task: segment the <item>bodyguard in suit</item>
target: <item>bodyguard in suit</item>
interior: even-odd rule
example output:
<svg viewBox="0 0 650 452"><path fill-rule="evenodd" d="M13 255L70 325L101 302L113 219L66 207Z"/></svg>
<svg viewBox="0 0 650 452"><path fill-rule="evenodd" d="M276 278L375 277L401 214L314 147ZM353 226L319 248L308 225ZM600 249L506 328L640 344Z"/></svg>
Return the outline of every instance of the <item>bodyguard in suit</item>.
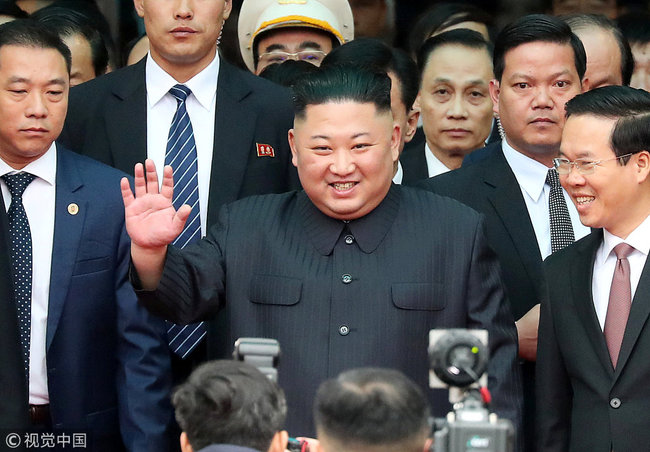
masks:
<svg viewBox="0 0 650 452"><path fill-rule="evenodd" d="M313 434L310 405L319 382L353 366L380 366L400 369L425 388L428 384L427 334L431 328L462 327L488 329L490 336L490 385L497 412L519 424L521 389L516 361L516 339L513 321L501 290L498 264L486 244L480 215L454 201L423 191L392 185L393 165L398 156L400 131L390 113L390 78L347 65L322 68L294 89L296 121L288 137L304 191L248 198L222 208L220 222L203 241L183 251L168 245L180 231L191 210L187 205L176 211L171 207L172 171L167 166L160 194L153 162L146 161L147 183L142 164L136 167L135 199L125 179L122 186L132 244L132 260L139 277L140 299L150 310L180 323L220 316L223 328L210 344L217 356L229 356L234 340L242 335L278 338L283 351L279 382L286 392L289 406L288 428L293 435ZM426 391L434 398L435 415L444 415L449 408L446 391Z"/></svg>
<svg viewBox="0 0 650 452"><path fill-rule="evenodd" d="M539 308L543 285L542 260L556 250L589 233L589 228L581 224L576 210L567 193L563 192L552 164L558 154L564 120L564 104L581 91L586 59L582 44L565 23L551 16L532 15L524 17L505 27L496 39L493 59L496 79L490 82L490 93L505 133L505 140L488 146L471 154L483 154L470 165L465 164L459 169L426 181L423 186L438 193L458 199L486 216L488 242L497 254L503 270L505 285L512 312L517 322L520 355L524 380L525 426L527 450L534 451L534 386Z"/></svg>
<svg viewBox="0 0 650 452"><path fill-rule="evenodd" d="M131 174L134 164L150 157L161 171L165 163L171 165L188 180L177 180L178 194L177 207L188 201L193 206L195 219L189 222L186 234L193 240L205 235L208 226L216 222L221 204L254 194L283 192L298 186L295 172L290 163L290 154L286 134L291 125L292 111L288 92L272 83L235 68L218 56L218 43L224 21L229 18L233 0L176 0L161 2L154 0L134 0L136 12L143 17L151 49L146 58L136 64L87 83L72 91L68 116L61 141L72 149ZM206 333L206 325L196 325L184 330L170 326L170 347L175 353L175 381L180 384L195 364L205 359L205 344L200 342ZM187 134L172 139L175 132ZM175 143L186 144L184 148L176 148ZM181 128L177 119L186 121Z"/></svg>
<svg viewBox="0 0 650 452"><path fill-rule="evenodd" d="M19 350L21 369L28 384L22 409L34 427L47 430L54 428L88 433L87 446L94 451L162 451L167 450L166 426L171 422L172 412L167 398L171 383L164 323L140 308L128 279L129 249L119 191L114 188L123 173L64 149L54 142L62 128L66 112L69 86L70 52L61 40L41 25L30 21L15 21L0 26L0 187L8 219L13 286L19 332L18 337L2 345L3 350Z"/></svg>
<svg viewBox="0 0 650 452"><path fill-rule="evenodd" d="M650 330L647 323L650 312L650 269L647 264L650 240L650 93L618 85L594 90L579 96L567 104L567 119L562 138L561 155L555 162L562 183L576 205L583 223L599 230L549 258L545 263L548 297L543 301L540 325L537 374L538 388L539 451L632 451L646 448L650 441L650 418L648 414L650 363Z"/></svg>

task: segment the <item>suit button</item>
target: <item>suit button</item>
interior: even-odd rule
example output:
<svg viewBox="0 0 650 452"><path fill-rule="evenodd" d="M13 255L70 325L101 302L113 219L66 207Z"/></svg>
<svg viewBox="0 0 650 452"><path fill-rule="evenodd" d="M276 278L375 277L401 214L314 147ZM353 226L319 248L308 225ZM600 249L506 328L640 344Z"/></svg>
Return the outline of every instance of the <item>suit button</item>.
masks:
<svg viewBox="0 0 650 452"><path fill-rule="evenodd" d="M339 334L343 336L344 336L348 335L350 331L348 326L346 325L341 325L339 328Z"/></svg>
<svg viewBox="0 0 650 452"><path fill-rule="evenodd" d="M354 236L350 235L346 235L344 239L346 244L348 245L352 245L354 242Z"/></svg>
<svg viewBox="0 0 650 452"><path fill-rule="evenodd" d="M610 406L615 409L619 408L621 406L621 402L619 398L612 398L610 401Z"/></svg>
<svg viewBox="0 0 650 452"><path fill-rule="evenodd" d="M344 284L348 284L352 282L352 276L349 274L343 274L341 278L341 279Z"/></svg>

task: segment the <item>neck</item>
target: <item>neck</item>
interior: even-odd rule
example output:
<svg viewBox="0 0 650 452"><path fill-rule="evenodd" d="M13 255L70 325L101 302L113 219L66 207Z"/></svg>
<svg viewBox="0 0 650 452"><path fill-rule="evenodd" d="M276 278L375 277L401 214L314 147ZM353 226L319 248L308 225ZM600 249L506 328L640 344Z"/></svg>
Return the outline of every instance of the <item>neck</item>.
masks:
<svg viewBox="0 0 650 452"><path fill-rule="evenodd" d="M177 62L166 60L152 50L150 55L153 59L162 69L179 83L185 83L205 69L214 59L216 56L216 48L214 52L198 61L191 64L184 62Z"/></svg>
<svg viewBox="0 0 650 452"><path fill-rule="evenodd" d="M449 153L445 152L434 146L429 142L427 140L427 144L430 150L437 159L445 165L448 169L453 170L461 167L464 158L467 153L459 152L453 152Z"/></svg>

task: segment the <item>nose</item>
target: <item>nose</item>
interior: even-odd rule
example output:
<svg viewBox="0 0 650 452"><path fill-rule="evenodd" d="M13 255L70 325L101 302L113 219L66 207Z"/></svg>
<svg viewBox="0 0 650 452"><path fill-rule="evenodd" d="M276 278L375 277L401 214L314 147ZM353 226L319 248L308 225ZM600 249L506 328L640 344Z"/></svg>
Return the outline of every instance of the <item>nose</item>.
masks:
<svg viewBox="0 0 650 452"><path fill-rule="evenodd" d="M28 99L27 106L25 110L25 115L28 117L42 118L47 116L48 112L47 106L44 97L45 95L39 92L34 91L29 94Z"/></svg>
<svg viewBox="0 0 650 452"><path fill-rule="evenodd" d="M583 185L585 181L584 176L580 173L575 165L571 165L570 170L568 174L561 175L559 176L560 182L563 187L574 186L578 186Z"/></svg>
<svg viewBox="0 0 650 452"><path fill-rule="evenodd" d="M448 118L463 119L467 117L467 109L461 95L455 95L452 99L449 104L449 108L447 114Z"/></svg>
<svg viewBox="0 0 650 452"><path fill-rule="evenodd" d="M355 167L354 159L350 152L345 150L335 151L332 155L332 160L329 168L332 173L337 175L342 176L350 174L354 171Z"/></svg>
<svg viewBox="0 0 650 452"><path fill-rule="evenodd" d="M535 96L533 102L533 108L552 108L553 104L553 101L550 95L547 87L543 86L536 87Z"/></svg>
<svg viewBox="0 0 650 452"><path fill-rule="evenodd" d="M185 20L191 19L193 16L192 0L177 0L175 12L175 18Z"/></svg>

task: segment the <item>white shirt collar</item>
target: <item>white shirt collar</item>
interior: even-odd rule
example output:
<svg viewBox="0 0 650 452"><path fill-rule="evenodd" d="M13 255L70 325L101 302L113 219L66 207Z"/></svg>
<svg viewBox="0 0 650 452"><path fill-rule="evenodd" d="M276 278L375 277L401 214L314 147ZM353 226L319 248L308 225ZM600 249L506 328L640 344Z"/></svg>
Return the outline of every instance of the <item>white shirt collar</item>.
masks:
<svg viewBox="0 0 650 452"><path fill-rule="evenodd" d="M517 151L506 140L502 140L502 145L503 153L517 180L522 189L525 191L534 202L538 201L543 192L546 179L549 168L543 164Z"/></svg>
<svg viewBox="0 0 650 452"><path fill-rule="evenodd" d="M603 230L604 235L603 244L601 248L601 258L605 259L612 253L614 248L619 244L624 242L636 249L647 257L650 252L650 216L648 216L641 224L630 233L626 239L623 239L614 235L607 230Z"/></svg>
<svg viewBox="0 0 650 452"><path fill-rule="evenodd" d="M450 169L435 156L426 142L425 143L425 157L427 165L429 177L433 177L450 171Z"/></svg>
<svg viewBox="0 0 650 452"><path fill-rule="evenodd" d="M22 172L27 172L36 176L51 185L55 185L56 175L56 144L53 142L48 150L42 156L26 165L23 169L17 170L8 165L4 160L0 159L0 176L7 174L10 174Z"/></svg>
<svg viewBox="0 0 650 452"><path fill-rule="evenodd" d="M185 83L202 107L209 110L213 104L217 86L220 61L218 51L215 57L209 65ZM150 107L158 103L169 91L174 86L179 83L170 75L161 68L148 53L146 61L145 76L148 102Z"/></svg>

